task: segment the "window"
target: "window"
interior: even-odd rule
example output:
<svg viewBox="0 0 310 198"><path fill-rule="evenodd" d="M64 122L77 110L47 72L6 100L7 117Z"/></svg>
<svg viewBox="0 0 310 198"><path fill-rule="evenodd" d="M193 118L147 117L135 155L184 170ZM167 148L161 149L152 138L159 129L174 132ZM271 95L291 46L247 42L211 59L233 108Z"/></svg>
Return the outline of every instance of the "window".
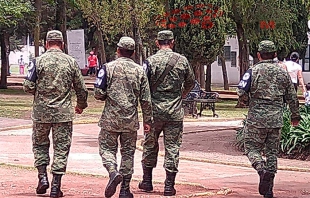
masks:
<svg viewBox="0 0 310 198"><path fill-rule="evenodd" d="M225 61L230 61L231 59L231 46L224 46L224 55Z"/></svg>
<svg viewBox="0 0 310 198"><path fill-rule="evenodd" d="M305 59L303 61L303 66L302 64L303 68L303 71L306 72L310 72L310 45L308 45L305 56Z"/></svg>
<svg viewBox="0 0 310 198"><path fill-rule="evenodd" d="M233 51L231 53L231 67L237 67L237 52Z"/></svg>

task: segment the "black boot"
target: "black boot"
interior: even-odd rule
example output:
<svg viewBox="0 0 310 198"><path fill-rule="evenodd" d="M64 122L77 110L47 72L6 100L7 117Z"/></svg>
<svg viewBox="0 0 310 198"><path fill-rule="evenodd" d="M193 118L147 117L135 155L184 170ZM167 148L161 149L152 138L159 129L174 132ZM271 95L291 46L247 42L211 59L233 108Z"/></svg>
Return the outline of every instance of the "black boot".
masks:
<svg viewBox="0 0 310 198"><path fill-rule="evenodd" d="M176 173L174 172L170 172L166 171L166 177L164 191L164 196L172 196L176 194L176 191L174 187L175 183L175 181Z"/></svg>
<svg viewBox="0 0 310 198"><path fill-rule="evenodd" d="M142 190L148 192L153 190L152 179L152 173L153 167L147 167L143 166L143 180L140 182L139 183L138 188Z"/></svg>
<svg viewBox="0 0 310 198"><path fill-rule="evenodd" d="M259 189L259 193L262 195L266 195L270 188L271 183L271 179L274 178L274 174L270 172L265 170L260 170L262 171L258 171L258 173L260 177Z"/></svg>
<svg viewBox="0 0 310 198"><path fill-rule="evenodd" d="M122 182L123 178L121 174L119 172L115 171L111 173L110 174L109 176L110 178L105 190L105 197L111 197L115 194L116 190L118 184Z"/></svg>
<svg viewBox="0 0 310 198"><path fill-rule="evenodd" d="M61 179L62 175L60 174L53 174L53 179L51 184L51 188L50 197L56 198L63 197L63 192L61 190Z"/></svg>
<svg viewBox="0 0 310 198"><path fill-rule="evenodd" d="M37 188L36 189L36 193L39 194L45 194L47 189L49 188L48 175L47 177L46 165L41 165L43 166L39 166L37 167L38 173L38 179L39 179Z"/></svg>
<svg viewBox="0 0 310 198"><path fill-rule="evenodd" d="M273 193L274 179L275 175L273 174L271 177L270 184L269 188L267 192L264 196L264 198L273 198Z"/></svg>
<svg viewBox="0 0 310 198"><path fill-rule="evenodd" d="M130 183L132 176L133 175L125 175L127 176L123 176L123 182L122 182L120 191L119 198L132 198L134 197L132 193L130 191Z"/></svg>

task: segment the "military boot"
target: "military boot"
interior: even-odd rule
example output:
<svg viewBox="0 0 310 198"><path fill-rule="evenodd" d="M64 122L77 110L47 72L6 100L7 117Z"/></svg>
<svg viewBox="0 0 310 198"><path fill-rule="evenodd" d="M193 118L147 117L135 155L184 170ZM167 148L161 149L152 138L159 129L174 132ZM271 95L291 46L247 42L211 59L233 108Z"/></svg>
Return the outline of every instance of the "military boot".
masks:
<svg viewBox="0 0 310 198"><path fill-rule="evenodd" d="M114 171L109 174L109 178L110 178L105 190L105 197L111 197L115 194L118 183L119 185L123 180L123 178L121 174L117 171Z"/></svg>
<svg viewBox="0 0 310 198"><path fill-rule="evenodd" d="M38 179L39 179L37 188L36 189L36 193L39 194L45 194L47 189L49 188L48 175L47 177L46 165L41 165L43 166L39 166L37 167L38 173Z"/></svg>
<svg viewBox="0 0 310 198"><path fill-rule="evenodd" d="M61 190L61 179L62 175L60 174L53 174L53 179L51 184L51 188L50 197L56 198L63 197L63 192Z"/></svg>
<svg viewBox="0 0 310 198"><path fill-rule="evenodd" d="M174 187L175 183L175 181L176 173L174 172L170 172L166 171L166 177L164 191L164 196L172 196L176 194L176 191Z"/></svg>
<svg viewBox="0 0 310 198"><path fill-rule="evenodd" d="M260 170L262 171L258 171L258 173L260 177L259 190L259 192L261 195L265 195L269 190L271 184L271 180L273 176L274 178L274 174L270 172L265 170Z"/></svg>
<svg viewBox="0 0 310 198"><path fill-rule="evenodd" d="M123 176L123 180L121 186L119 197L120 198L132 198L134 197L132 193L130 191L130 183L132 176L133 175L125 175L127 176Z"/></svg>
<svg viewBox="0 0 310 198"><path fill-rule="evenodd" d="M140 182L139 183L138 188L142 190L148 192L153 190L152 179L152 173L153 167L147 167L143 166L143 180Z"/></svg>
<svg viewBox="0 0 310 198"><path fill-rule="evenodd" d="M273 198L274 196L273 197L273 193L274 179L275 175L274 173L271 177L270 184L269 188L267 192L264 196L264 198Z"/></svg>

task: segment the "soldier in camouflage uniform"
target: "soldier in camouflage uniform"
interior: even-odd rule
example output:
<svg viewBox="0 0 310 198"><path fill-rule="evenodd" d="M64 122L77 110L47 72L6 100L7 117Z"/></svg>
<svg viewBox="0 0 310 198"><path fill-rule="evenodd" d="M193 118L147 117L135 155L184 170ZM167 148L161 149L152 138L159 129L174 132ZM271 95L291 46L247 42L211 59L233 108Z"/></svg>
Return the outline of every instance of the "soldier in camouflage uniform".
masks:
<svg viewBox="0 0 310 198"><path fill-rule="evenodd" d="M74 111L80 115L87 106L87 99L88 93L81 72L77 63L74 59L62 52L63 46L63 37L60 31L54 30L47 33L46 42L47 51L32 63L23 85L24 91L34 95L32 118L33 122L33 132L32 136L34 157L35 159L34 165L38 170L38 175L39 181L36 190L36 194L44 194L49 187L46 169L50 162L49 149L50 145L49 134L51 129L54 148L54 155L51 170L53 177L51 187L50 197L62 197L64 193L60 190L61 184L61 177L65 174L69 151L70 150L72 133L72 122L74 115L71 98L72 96L72 84L77 97L77 104Z"/></svg>
<svg viewBox="0 0 310 198"><path fill-rule="evenodd" d="M147 77L142 67L134 62L130 57L134 54L135 44L133 39L129 37L122 37L117 45L117 54L119 58L105 65L99 70L95 86L95 98L99 100L105 101L105 106L99 122L101 129L99 136L99 151L102 158L103 165L109 173L109 181L105 190L105 196L110 197L114 195L118 184L122 182L119 197L122 198L131 198L134 196L130 191L130 183L134 169L134 155L136 147L137 135L137 130L139 129L138 110L138 102L140 102L143 115L144 128L145 132L149 132L152 121L152 112L150 91ZM116 156L118 147L118 139L120 140L121 148L120 152L122 157L119 172L117 168Z"/></svg>
<svg viewBox="0 0 310 198"><path fill-rule="evenodd" d="M154 122L150 133L145 134L145 141L143 147L142 168L143 166L143 181L139 183L139 188L147 192L153 190L152 181L152 171L154 167L156 167L159 148L158 140L161 132L163 132L164 137L165 155L164 167L166 171L166 177L164 191L164 196L171 196L177 194L174 186L176 174L178 172L179 152L182 140L184 111L182 107L182 97L184 98L194 86L195 77L193 71L186 58L186 57L172 51L174 44L174 39L173 32L168 30L158 32L156 44L159 48L159 51L154 55L148 58L144 65L144 67L148 76L152 94L152 102ZM163 82L158 83L161 75L162 75L167 67L167 65L174 56L179 57L171 70L167 74L162 81Z"/></svg>
<svg viewBox="0 0 310 198"><path fill-rule="evenodd" d="M277 171L277 156L282 126L283 124L283 110L284 100L289 106L292 114L291 119L293 125L298 125L300 118L298 106L299 104L294 87L287 72L273 61L276 56L276 47L272 41L265 40L259 43L258 50L258 57L260 61L246 72L239 84L237 92L239 96L246 94L248 94L250 98L249 109L244 131L245 141L245 152L251 163L254 169L256 169L260 177L259 189L259 193L266 198L273 198L273 186L275 174ZM266 156L266 161L263 159L261 153L264 149Z"/></svg>

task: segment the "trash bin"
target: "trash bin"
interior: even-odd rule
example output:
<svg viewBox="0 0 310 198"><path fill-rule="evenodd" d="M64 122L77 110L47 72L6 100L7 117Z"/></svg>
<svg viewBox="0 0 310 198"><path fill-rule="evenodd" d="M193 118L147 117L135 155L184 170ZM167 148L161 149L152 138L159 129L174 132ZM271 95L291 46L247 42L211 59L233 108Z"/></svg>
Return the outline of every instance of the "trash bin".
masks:
<svg viewBox="0 0 310 198"><path fill-rule="evenodd" d="M25 66L24 65L20 65L19 68L19 73L22 75L24 75L24 68Z"/></svg>

